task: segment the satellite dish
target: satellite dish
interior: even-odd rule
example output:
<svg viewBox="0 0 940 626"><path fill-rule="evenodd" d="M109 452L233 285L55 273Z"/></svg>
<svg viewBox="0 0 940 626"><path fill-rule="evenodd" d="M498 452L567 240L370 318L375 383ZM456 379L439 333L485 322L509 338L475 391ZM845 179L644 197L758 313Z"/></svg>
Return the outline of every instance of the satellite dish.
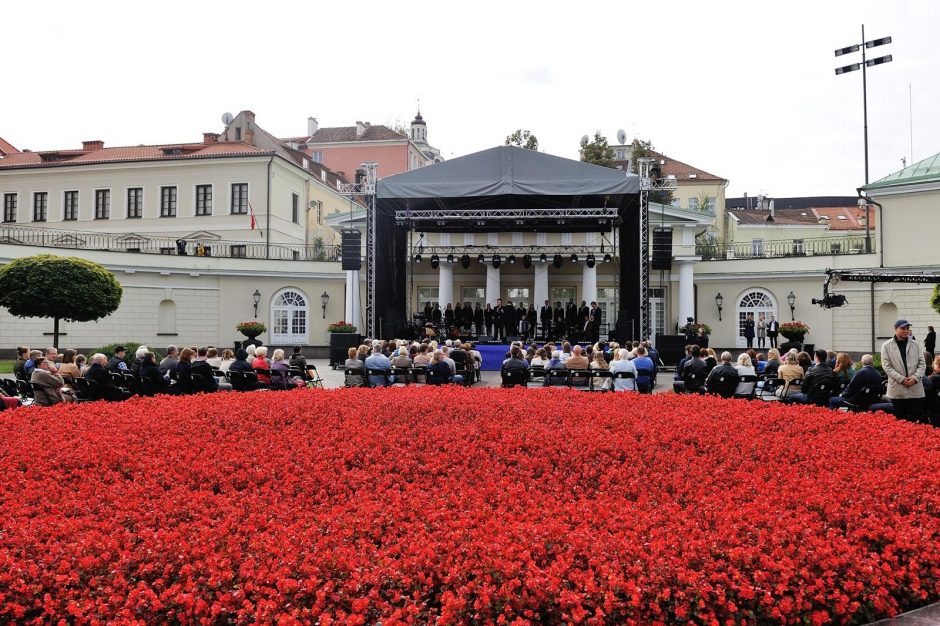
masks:
<svg viewBox="0 0 940 626"><path fill-rule="evenodd" d="M234 117L230 112L225 112L227 113L224 113L221 119L224 125L228 126L233 121Z"/></svg>
<svg viewBox="0 0 940 626"><path fill-rule="evenodd" d="M622 145L626 143L626 135L625 130L621 129L617 131L617 137L618 143Z"/></svg>
<svg viewBox="0 0 940 626"><path fill-rule="evenodd" d="M583 148L587 146L589 142L589 138L588 135L585 135L581 138L580 143L581 147Z"/></svg>

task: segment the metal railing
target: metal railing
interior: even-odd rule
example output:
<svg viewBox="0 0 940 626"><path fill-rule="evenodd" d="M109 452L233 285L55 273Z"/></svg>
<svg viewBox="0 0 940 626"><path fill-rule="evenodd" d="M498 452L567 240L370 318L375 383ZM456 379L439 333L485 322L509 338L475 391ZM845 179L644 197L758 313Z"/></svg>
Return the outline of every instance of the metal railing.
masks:
<svg viewBox="0 0 940 626"><path fill-rule="evenodd" d="M177 255L179 251L176 237L157 237L146 235L109 233L50 229L0 225L0 244L33 246L37 247L150 254ZM186 255L229 258L266 259L293 261L313 261L336 262L341 260L341 245L314 245L310 246L275 243L268 244L263 241L230 240L208 239L204 240L184 239Z"/></svg>
<svg viewBox="0 0 940 626"><path fill-rule="evenodd" d="M873 235L867 238L863 235L855 236L798 239L778 240L763 240L725 245L713 243L696 243L696 255L701 256L703 260L732 260L753 259L860 254L875 252Z"/></svg>

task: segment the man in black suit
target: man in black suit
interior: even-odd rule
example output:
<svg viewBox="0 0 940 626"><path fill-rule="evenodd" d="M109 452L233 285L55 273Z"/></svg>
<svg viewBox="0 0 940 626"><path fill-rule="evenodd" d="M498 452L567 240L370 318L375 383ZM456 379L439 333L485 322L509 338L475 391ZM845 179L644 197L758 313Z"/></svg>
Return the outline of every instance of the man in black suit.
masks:
<svg viewBox="0 0 940 626"><path fill-rule="evenodd" d="M602 320L602 313L596 302L592 300L588 315L588 319L586 327L586 338L592 343L597 343L599 339L600 328Z"/></svg>
<svg viewBox="0 0 940 626"><path fill-rule="evenodd" d="M735 367L731 364L732 356L730 352L726 351L721 354L721 364L712 369L707 378L705 385L707 393L713 393L725 398L731 398L734 394L739 382L739 375ZM688 370L688 363L684 369Z"/></svg>
<svg viewBox="0 0 940 626"><path fill-rule="evenodd" d="M86 378L95 382L96 386L91 392L91 399L96 400L120 401L128 398L132 395L117 386L107 368L108 363L108 359L104 354L98 353L91 358L91 365L85 375Z"/></svg>
<svg viewBox="0 0 940 626"><path fill-rule="evenodd" d="M580 330L577 323L578 317L578 308L573 299L569 299L569 303L565 306L565 321L567 336L570 339L576 336L576 330Z"/></svg>
<svg viewBox="0 0 940 626"><path fill-rule="evenodd" d="M495 306L493 309L494 337L497 341L501 341L505 339L504 314L504 307L501 298L498 298Z"/></svg>
<svg viewBox="0 0 940 626"><path fill-rule="evenodd" d="M540 308L539 319L542 329L542 335L544 340L549 340L551 336L552 316L552 309L549 300L545 300L544 305Z"/></svg>
<svg viewBox="0 0 940 626"><path fill-rule="evenodd" d="M701 350L698 345L693 345L690 349L690 357L685 362L682 368L682 379L685 391L691 393L697 393L705 384L705 377L708 370L706 363L701 357Z"/></svg>
<svg viewBox="0 0 940 626"><path fill-rule="evenodd" d="M435 303L432 312L432 316L431 321L437 325L441 324L442 320L442 311L439 303Z"/></svg>
<svg viewBox="0 0 940 626"><path fill-rule="evenodd" d="M585 328L590 316L590 309L587 305L586 301L582 301L581 305L578 310L577 322L577 326L580 330Z"/></svg>
<svg viewBox="0 0 940 626"><path fill-rule="evenodd" d="M556 301L554 310L553 311L553 331L552 340L559 340L564 338L565 313L560 301Z"/></svg>
<svg viewBox="0 0 940 626"><path fill-rule="evenodd" d="M861 367L855 374L846 388L840 396L831 397L829 401L829 408L834 409L850 405L866 410L877 399L882 387L882 379L880 374L873 366L873 357L869 353L861 357ZM865 392L865 388L872 390L871 395Z"/></svg>
<svg viewBox="0 0 940 626"><path fill-rule="evenodd" d="M518 334L518 320L516 310L511 301L507 301L507 304L504 308L504 314L503 321L506 337L515 336Z"/></svg>
<svg viewBox="0 0 940 626"><path fill-rule="evenodd" d="M779 321L776 320L774 315L771 315L769 320L766 326L767 336L769 340L771 347L777 347L777 339L779 331Z"/></svg>
<svg viewBox="0 0 940 626"><path fill-rule="evenodd" d="M795 402L813 404L820 406L828 406L832 392L836 387L836 380L834 372L827 362L828 355L826 350L819 349L815 350L815 365L806 372L801 387L801 392L789 397Z"/></svg>
<svg viewBox="0 0 940 626"><path fill-rule="evenodd" d="M474 311L473 310L474 329L477 336L484 334L484 311L481 306L479 302L477 302Z"/></svg>

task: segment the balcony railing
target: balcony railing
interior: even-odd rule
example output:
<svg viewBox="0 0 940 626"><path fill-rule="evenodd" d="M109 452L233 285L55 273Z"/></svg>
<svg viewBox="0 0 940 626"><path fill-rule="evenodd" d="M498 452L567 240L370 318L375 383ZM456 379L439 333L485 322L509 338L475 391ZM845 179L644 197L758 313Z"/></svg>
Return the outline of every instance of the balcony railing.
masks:
<svg viewBox="0 0 940 626"><path fill-rule="evenodd" d="M107 233L0 225L0 244L33 246L49 248L173 255L178 255L177 238L144 235ZM186 254L192 256L257 259L267 259L291 261L318 261L333 262L340 261L341 245L314 245L310 246L275 243L267 244L262 240L247 241L208 239L204 240L186 239Z"/></svg>
<svg viewBox="0 0 940 626"><path fill-rule="evenodd" d="M792 257L861 254L875 251L874 244L875 240L874 235L867 236L860 235L856 236L779 240L765 240L725 245L696 243L696 255L701 256L703 260L726 260L759 259Z"/></svg>

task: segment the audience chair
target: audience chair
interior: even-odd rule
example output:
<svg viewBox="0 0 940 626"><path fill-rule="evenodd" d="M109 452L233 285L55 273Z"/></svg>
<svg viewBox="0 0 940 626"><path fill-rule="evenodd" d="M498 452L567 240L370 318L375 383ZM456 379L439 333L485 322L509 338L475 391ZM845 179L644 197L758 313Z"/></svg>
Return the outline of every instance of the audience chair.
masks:
<svg viewBox="0 0 940 626"><path fill-rule="evenodd" d="M590 391L609 391L613 389L612 385L614 376L615 375L607 370L598 369L592 371L590 386ZM604 389L603 386L605 380L610 380L608 389ZM632 372L622 372L628 374L632 374Z"/></svg>
<svg viewBox="0 0 940 626"><path fill-rule="evenodd" d="M548 369L544 379L543 386L570 386L570 373L568 370L554 369Z"/></svg>
<svg viewBox="0 0 940 626"><path fill-rule="evenodd" d="M392 367L392 374L396 378L392 386L397 385L407 386L411 383L410 370L411 368L402 366L404 367Z"/></svg>
<svg viewBox="0 0 940 626"><path fill-rule="evenodd" d="M390 386L391 384L389 378L390 371L377 368L366 368L366 377L365 382L369 387L375 386L369 377L374 376L383 378L384 383L378 386Z"/></svg>
<svg viewBox="0 0 940 626"><path fill-rule="evenodd" d="M801 389L803 379L795 379L785 383L784 386L783 398L780 398L785 401L789 399L790 392L792 387L795 387L799 388L795 391L800 391Z"/></svg>
<svg viewBox="0 0 940 626"><path fill-rule="evenodd" d="M860 400L855 403L851 403L842 398L842 403L850 412L865 412L869 411L870 407L880 401L882 396L880 387L874 388L866 387L862 389Z"/></svg>
<svg viewBox="0 0 940 626"><path fill-rule="evenodd" d="M425 372L426 383L429 385L442 385L447 384L452 382L451 376L445 376L438 373L433 370L429 369Z"/></svg>
<svg viewBox="0 0 940 626"><path fill-rule="evenodd" d="M739 376L739 383L752 384L750 393L740 393L742 394L734 393L733 398L753 400L756 396L758 376L754 375L749 375L745 374Z"/></svg>
<svg viewBox="0 0 940 626"><path fill-rule="evenodd" d="M16 379L0 379L0 388L4 391L7 396L14 397L19 397L19 391L17 387Z"/></svg>
<svg viewBox="0 0 940 626"><path fill-rule="evenodd" d="M636 389L635 380L636 376L634 372L624 371L619 372L612 373L612 381L611 390L616 392L615 385L616 380L621 379L630 379L634 380L634 392Z"/></svg>
<svg viewBox="0 0 940 626"><path fill-rule="evenodd" d="M344 387L368 387L368 382L365 376L365 368L344 368ZM351 384L349 381L352 376L360 376L363 382L360 384Z"/></svg>
<svg viewBox="0 0 940 626"><path fill-rule="evenodd" d="M461 375L463 378L462 384L467 387L472 386L474 382L473 371L465 364L461 363L457 363L455 366L455 375Z"/></svg>
<svg viewBox="0 0 940 626"><path fill-rule="evenodd" d="M534 382L537 378L539 382L544 383L546 372L544 366L535 366L530 368L529 375L529 380Z"/></svg>
<svg viewBox="0 0 940 626"><path fill-rule="evenodd" d="M410 379L413 384L427 384L426 378L427 368L422 366L412 366L414 367L408 368L408 372Z"/></svg>
<svg viewBox="0 0 940 626"><path fill-rule="evenodd" d="M784 380L779 377L765 378L762 387L758 390L757 399L768 401L777 401L776 390L784 385Z"/></svg>
<svg viewBox="0 0 940 626"><path fill-rule="evenodd" d="M312 387L323 388L323 379L319 373L315 365L311 363L307 365L307 375L302 377L310 383Z"/></svg>
<svg viewBox="0 0 940 626"><path fill-rule="evenodd" d="M82 377L78 377L74 379L74 387L76 392L76 396L79 401L91 401L97 393L98 382Z"/></svg>
<svg viewBox="0 0 940 626"><path fill-rule="evenodd" d="M569 376L569 385L573 388L585 388L590 389L593 377L593 371L585 369L583 370L571 370Z"/></svg>
<svg viewBox="0 0 940 626"><path fill-rule="evenodd" d="M528 377L528 372L524 370L518 369L516 370L501 370L501 378L502 382L501 386L506 388L518 386L527 387Z"/></svg>
<svg viewBox="0 0 940 626"><path fill-rule="evenodd" d="M233 371L229 370L228 376L234 390L239 391L252 391L259 388L257 374L253 372Z"/></svg>
<svg viewBox="0 0 940 626"><path fill-rule="evenodd" d="M32 389L31 384L25 380L21 379L17 379L16 383L19 395L20 395L21 399L25 401L34 397Z"/></svg>

